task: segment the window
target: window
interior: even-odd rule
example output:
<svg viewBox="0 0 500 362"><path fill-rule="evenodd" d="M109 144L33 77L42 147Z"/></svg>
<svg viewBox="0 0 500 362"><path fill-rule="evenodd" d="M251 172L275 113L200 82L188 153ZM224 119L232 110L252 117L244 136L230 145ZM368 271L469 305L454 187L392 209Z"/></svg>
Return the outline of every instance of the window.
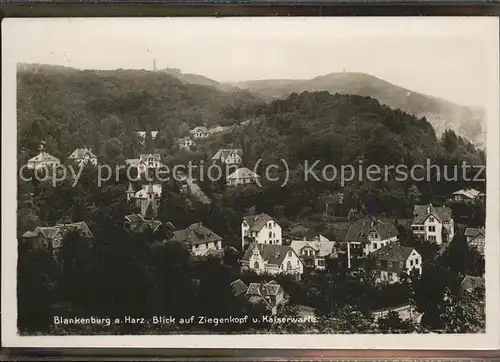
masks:
<svg viewBox="0 0 500 362"><path fill-rule="evenodd" d="M393 274L392 273L388 273L388 280L392 280L393 276Z"/></svg>
<svg viewBox="0 0 500 362"><path fill-rule="evenodd" d="M199 245L197 243L195 246L195 249L198 249L199 247Z"/></svg>
<svg viewBox="0 0 500 362"><path fill-rule="evenodd" d="M320 266L324 267L325 265L325 260L323 259L318 259L318 266Z"/></svg>
<svg viewBox="0 0 500 362"><path fill-rule="evenodd" d="M435 226L429 226L428 229L429 232L435 232L436 230Z"/></svg>
<svg viewBox="0 0 500 362"><path fill-rule="evenodd" d="M208 250L209 247L209 243L206 243L205 246Z"/></svg>
<svg viewBox="0 0 500 362"><path fill-rule="evenodd" d="M429 217L429 222L431 222L431 223L435 221L433 217L431 217L433 216Z"/></svg>
<svg viewBox="0 0 500 362"><path fill-rule="evenodd" d="M417 259L419 258L415 259L415 265L418 265L419 263L419 259Z"/></svg>
<svg viewBox="0 0 500 362"><path fill-rule="evenodd" d="M292 255L292 251L288 251L288 256L291 257Z"/></svg>
<svg viewBox="0 0 500 362"><path fill-rule="evenodd" d="M374 249L378 249L379 245L378 247L378 243L374 243Z"/></svg>
<svg viewBox="0 0 500 362"><path fill-rule="evenodd" d="M288 261L287 264L287 269L291 269L292 268L291 261Z"/></svg>
<svg viewBox="0 0 500 362"><path fill-rule="evenodd" d="M410 266L413 266L413 260L410 260Z"/></svg>
<svg viewBox="0 0 500 362"><path fill-rule="evenodd" d="M273 237L272 236L272 232L270 230L269 234L269 238Z"/></svg>
<svg viewBox="0 0 500 362"><path fill-rule="evenodd" d="M259 269L259 267L260 267L258 262L256 261L254 264L254 269Z"/></svg>
<svg viewBox="0 0 500 362"><path fill-rule="evenodd" d="M430 235L429 237L429 241L435 242L436 240L436 236L434 235Z"/></svg>

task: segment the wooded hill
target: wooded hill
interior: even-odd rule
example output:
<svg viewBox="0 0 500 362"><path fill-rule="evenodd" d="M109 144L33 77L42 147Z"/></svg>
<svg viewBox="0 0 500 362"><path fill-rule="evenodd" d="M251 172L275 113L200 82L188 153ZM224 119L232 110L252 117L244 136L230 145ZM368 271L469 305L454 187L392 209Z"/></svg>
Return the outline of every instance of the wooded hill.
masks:
<svg viewBox="0 0 500 362"><path fill-rule="evenodd" d="M258 80L232 83L236 86L267 97L271 99L284 98L293 93L300 93L304 91L327 91L331 93L351 94L371 97L392 108L396 108L419 117L425 116L431 123L439 135L447 129L452 129L459 135L467 138L477 145L483 146L485 139L485 121L483 112L460 105L435 97L418 93L393 84L368 74L351 72L343 72L341 73L332 73L310 79L294 80L290 79L274 80Z"/></svg>

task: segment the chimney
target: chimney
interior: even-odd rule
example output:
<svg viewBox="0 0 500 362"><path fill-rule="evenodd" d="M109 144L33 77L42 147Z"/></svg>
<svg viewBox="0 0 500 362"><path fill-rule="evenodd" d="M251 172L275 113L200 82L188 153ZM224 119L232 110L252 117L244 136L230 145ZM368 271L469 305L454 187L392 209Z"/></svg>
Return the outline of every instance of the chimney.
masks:
<svg viewBox="0 0 500 362"><path fill-rule="evenodd" d="M303 238L303 241L306 241L307 239L305 235Z"/></svg>
<svg viewBox="0 0 500 362"><path fill-rule="evenodd" d="M280 251L278 250L276 251L275 252L275 258L279 258L280 256Z"/></svg>

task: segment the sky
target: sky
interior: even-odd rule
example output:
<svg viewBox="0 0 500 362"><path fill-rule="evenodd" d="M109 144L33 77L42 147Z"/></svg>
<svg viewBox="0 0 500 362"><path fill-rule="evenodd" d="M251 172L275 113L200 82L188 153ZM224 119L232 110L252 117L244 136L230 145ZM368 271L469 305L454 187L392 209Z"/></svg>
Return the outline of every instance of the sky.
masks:
<svg viewBox="0 0 500 362"><path fill-rule="evenodd" d="M84 69L152 69L154 59L158 68L179 68L182 72L200 74L221 82L260 79L296 79L311 78L329 73L346 71L367 73L408 89L446 99L459 104L484 106L488 88L483 85L492 80L491 68L498 65L498 18L374 18L288 18L73 18L7 19L2 22L3 55L12 57L18 62L62 65Z"/></svg>

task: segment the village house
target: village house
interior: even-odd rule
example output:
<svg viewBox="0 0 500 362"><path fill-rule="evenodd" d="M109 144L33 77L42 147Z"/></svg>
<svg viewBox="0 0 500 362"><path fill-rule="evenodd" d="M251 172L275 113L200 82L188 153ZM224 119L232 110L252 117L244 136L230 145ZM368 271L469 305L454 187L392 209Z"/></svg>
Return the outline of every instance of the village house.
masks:
<svg viewBox="0 0 500 362"><path fill-rule="evenodd" d="M244 296L250 303L255 304L262 303L271 314L272 315L276 315L279 307L288 303L289 297L280 284L273 280L267 283L252 283L247 287L245 283L239 279L231 283L231 287L235 296L237 297Z"/></svg>
<svg viewBox="0 0 500 362"><path fill-rule="evenodd" d="M414 207L413 218L411 226L413 235L418 238L427 241L436 243L438 245L452 241L454 234L454 222L451 209L447 207L436 207L431 204L427 205L415 205Z"/></svg>
<svg viewBox="0 0 500 362"><path fill-rule="evenodd" d="M184 244L192 254L199 256L221 253L223 249L222 244L222 237L218 235L201 223L203 222L198 222L192 224L188 227L186 229L174 231L174 234L172 240L180 242Z"/></svg>
<svg viewBox="0 0 500 362"><path fill-rule="evenodd" d="M336 252L335 243L326 239L327 240L309 240L311 241L305 240L293 240L290 245L292 248L301 259L306 267L315 268L315 269L324 270L326 267L326 258L331 257L336 257Z"/></svg>
<svg viewBox="0 0 500 362"><path fill-rule="evenodd" d="M141 144L144 145L145 143L146 135L146 131L138 131L137 134L139 136ZM151 139L154 140L155 140L158 134L158 131L152 131L150 132L151 136Z"/></svg>
<svg viewBox="0 0 500 362"><path fill-rule="evenodd" d="M127 166L136 168L139 174L144 174L150 169L160 169L163 165L161 161L161 154L140 154L138 159L127 159L125 162Z"/></svg>
<svg viewBox="0 0 500 362"><path fill-rule="evenodd" d="M226 177L226 184L230 186L236 186L243 185L254 184L259 182L260 176L246 167L243 167L238 169Z"/></svg>
<svg viewBox="0 0 500 362"><path fill-rule="evenodd" d="M482 228L467 228L465 231L465 236L468 244L473 247L483 256L485 255L485 231L484 227L480 227Z"/></svg>
<svg viewBox="0 0 500 362"><path fill-rule="evenodd" d="M299 280L303 272L303 263L293 249L289 246L264 244L260 243L252 243L246 251L241 261L242 270L250 270L259 274L264 273L273 274L271 275L282 274L293 275Z"/></svg>
<svg viewBox="0 0 500 362"><path fill-rule="evenodd" d="M85 147L83 148L79 148L74 150L68 158L68 159L73 161L77 163L80 167L89 163L93 165L97 165L97 159L96 155L92 152L90 148Z"/></svg>
<svg viewBox="0 0 500 362"><path fill-rule="evenodd" d="M59 165L61 160L49 154L45 149L45 142L43 142L38 146L39 154L31 158L27 162L27 168L30 169L48 168L49 169Z"/></svg>
<svg viewBox="0 0 500 362"><path fill-rule="evenodd" d="M479 200L484 200L485 196L486 195L482 192L478 190L471 188L465 188L467 189L462 189L457 191L452 194L452 200L456 202L469 202Z"/></svg>
<svg viewBox="0 0 500 362"><path fill-rule="evenodd" d="M260 214L256 215L245 216L242 221L241 228L241 233L242 249L245 250L245 247L251 243L259 243L275 245L282 245L282 228L272 217L264 213Z"/></svg>
<svg viewBox="0 0 500 362"><path fill-rule="evenodd" d="M390 243L398 240L399 233L394 223L387 219L378 217L368 216L352 223L347 232L345 238L345 242L347 242L349 247L349 253L351 247L361 253L362 256L366 256Z"/></svg>
<svg viewBox="0 0 500 362"><path fill-rule="evenodd" d="M140 214L145 218L150 208L152 216L156 218L157 216L162 190L162 184L154 184L150 183L146 185L142 185L142 188L136 192L133 187L130 181L128 188L126 192L127 196L127 200L133 203L136 207L140 207Z"/></svg>
<svg viewBox="0 0 500 362"><path fill-rule="evenodd" d="M243 153L241 149L221 149L215 153L212 157L212 161L217 161L227 165L237 165L241 164L242 160L242 155Z"/></svg>
<svg viewBox="0 0 500 362"><path fill-rule="evenodd" d="M409 275L415 269L420 275L422 272L422 257L414 248L402 246L396 242L392 242L387 245L373 252L370 256L374 261L375 263L376 276L377 282L383 282L394 283L398 282L402 273Z"/></svg>
<svg viewBox="0 0 500 362"><path fill-rule="evenodd" d="M200 127L196 127L191 130L190 131L191 136L195 139L201 139L209 137L209 132L207 128L203 126L198 126Z"/></svg>
<svg viewBox="0 0 500 362"><path fill-rule="evenodd" d="M138 214L131 214L125 216L123 225L124 229L133 232L143 232L148 229L153 232L164 231L165 233L174 231L175 227L172 223L168 222L164 224L157 220L151 220L145 219L142 215Z"/></svg>
<svg viewBox="0 0 500 362"><path fill-rule="evenodd" d="M192 148L196 146L195 142L189 137L185 137L183 138L179 138L178 141L178 145L179 149L186 150L188 151Z"/></svg>
<svg viewBox="0 0 500 362"><path fill-rule="evenodd" d="M70 222L68 223L58 223L54 226L50 227L37 227L32 231L27 231L21 235L21 241L35 249L44 249L51 250L55 256L57 255L60 247L62 246L62 242L65 236L72 232L78 232L83 237L92 239L93 235L85 222L78 222L74 223Z"/></svg>

